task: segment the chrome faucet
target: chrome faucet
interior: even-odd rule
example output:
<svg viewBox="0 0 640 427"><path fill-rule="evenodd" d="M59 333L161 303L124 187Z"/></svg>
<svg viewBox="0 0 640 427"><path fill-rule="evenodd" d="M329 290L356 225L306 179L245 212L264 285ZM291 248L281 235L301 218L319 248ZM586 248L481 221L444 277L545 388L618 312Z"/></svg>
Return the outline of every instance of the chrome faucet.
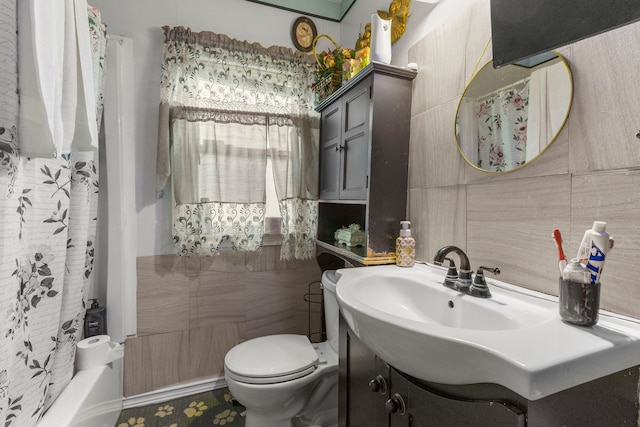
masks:
<svg viewBox="0 0 640 427"><path fill-rule="evenodd" d="M472 272L468 257L464 251L456 246L445 246L438 250L434 256L433 263L441 266L446 259L449 263L449 267L443 285L457 291L477 297L486 298L491 297L491 293L486 283L484 275L484 271L490 272L496 275L500 274L499 268L492 268L481 266L477 269L476 275L472 282ZM454 263L447 255L453 252L458 255L460 262L460 266L459 273Z"/></svg>

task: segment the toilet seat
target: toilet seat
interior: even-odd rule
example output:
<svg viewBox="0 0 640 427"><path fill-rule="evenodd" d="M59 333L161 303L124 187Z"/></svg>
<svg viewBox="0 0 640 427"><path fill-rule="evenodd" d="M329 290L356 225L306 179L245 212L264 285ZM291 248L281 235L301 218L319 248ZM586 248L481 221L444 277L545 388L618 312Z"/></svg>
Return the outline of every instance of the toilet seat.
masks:
<svg viewBox="0 0 640 427"><path fill-rule="evenodd" d="M225 357L225 372L231 378L240 382L252 384L271 384L294 380L305 376L315 371L319 363L318 355L307 337L303 335L283 334L256 338L242 343L232 348Z"/></svg>

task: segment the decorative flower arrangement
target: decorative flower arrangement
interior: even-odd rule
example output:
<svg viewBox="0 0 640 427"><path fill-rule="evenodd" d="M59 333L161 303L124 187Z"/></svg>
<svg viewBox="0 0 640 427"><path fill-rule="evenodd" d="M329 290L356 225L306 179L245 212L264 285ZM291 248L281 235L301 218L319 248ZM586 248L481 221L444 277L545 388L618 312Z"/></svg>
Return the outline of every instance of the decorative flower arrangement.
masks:
<svg viewBox="0 0 640 427"><path fill-rule="evenodd" d="M350 60L355 56L353 49L345 48L337 48L330 52L324 51L317 55L318 60L323 66L317 66L316 75L316 81L321 81L322 79L335 73L341 74L343 69L344 63Z"/></svg>
<svg viewBox="0 0 640 427"><path fill-rule="evenodd" d="M342 83L343 66L356 56L354 50L349 48L342 48L332 39L328 35L321 34L314 40L313 49L317 61L314 83L311 88L316 92L317 98L319 102L328 96L340 87ZM335 48L332 50L326 50L319 53L315 52L315 44L320 37L326 37L333 43Z"/></svg>

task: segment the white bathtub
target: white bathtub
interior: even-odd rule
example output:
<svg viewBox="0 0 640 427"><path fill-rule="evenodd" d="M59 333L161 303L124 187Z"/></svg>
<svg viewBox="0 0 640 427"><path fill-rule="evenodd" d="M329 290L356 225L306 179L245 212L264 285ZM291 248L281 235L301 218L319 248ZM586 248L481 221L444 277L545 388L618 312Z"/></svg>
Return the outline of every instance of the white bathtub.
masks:
<svg viewBox="0 0 640 427"><path fill-rule="evenodd" d="M72 380L39 422L36 427L114 427L122 409L123 403L122 391L123 385L122 358L109 364L85 371L78 371Z"/></svg>

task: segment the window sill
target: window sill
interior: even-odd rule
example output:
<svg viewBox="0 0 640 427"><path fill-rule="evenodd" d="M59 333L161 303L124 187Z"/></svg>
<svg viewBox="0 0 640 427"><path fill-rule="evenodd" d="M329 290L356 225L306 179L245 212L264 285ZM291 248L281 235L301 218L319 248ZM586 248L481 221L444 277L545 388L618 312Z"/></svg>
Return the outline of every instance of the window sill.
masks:
<svg viewBox="0 0 640 427"><path fill-rule="evenodd" d="M280 234L264 234L263 237L263 246L281 246L282 244L282 235Z"/></svg>

